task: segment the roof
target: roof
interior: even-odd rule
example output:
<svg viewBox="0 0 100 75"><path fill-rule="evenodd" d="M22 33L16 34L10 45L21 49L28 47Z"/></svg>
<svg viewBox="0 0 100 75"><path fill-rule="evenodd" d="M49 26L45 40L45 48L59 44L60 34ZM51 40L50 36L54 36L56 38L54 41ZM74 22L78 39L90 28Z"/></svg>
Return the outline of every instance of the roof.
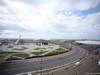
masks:
<svg viewBox="0 0 100 75"><path fill-rule="evenodd" d="M47 41L43 39L37 39L39 40L35 40L38 41Z"/></svg>
<svg viewBox="0 0 100 75"><path fill-rule="evenodd" d="M74 41L77 43L89 44L100 45L100 41Z"/></svg>

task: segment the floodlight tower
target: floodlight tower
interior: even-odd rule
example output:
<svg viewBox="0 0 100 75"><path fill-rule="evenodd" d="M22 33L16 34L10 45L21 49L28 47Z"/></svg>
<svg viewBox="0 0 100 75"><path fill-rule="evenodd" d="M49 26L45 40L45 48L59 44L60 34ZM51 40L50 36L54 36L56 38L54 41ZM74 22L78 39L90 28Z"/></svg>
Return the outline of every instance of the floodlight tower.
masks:
<svg viewBox="0 0 100 75"><path fill-rule="evenodd" d="M17 45L21 37L21 36L20 34L19 38L15 43L15 45Z"/></svg>
<svg viewBox="0 0 100 75"><path fill-rule="evenodd" d="M15 43L15 46L16 44L18 48L18 43L21 37L21 34L18 39Z"/></svg>

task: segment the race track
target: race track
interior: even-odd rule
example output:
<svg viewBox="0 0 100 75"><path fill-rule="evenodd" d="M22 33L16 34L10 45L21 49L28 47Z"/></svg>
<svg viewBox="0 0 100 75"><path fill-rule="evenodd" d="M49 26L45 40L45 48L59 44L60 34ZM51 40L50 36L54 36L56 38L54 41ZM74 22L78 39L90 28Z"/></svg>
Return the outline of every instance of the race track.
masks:
<svg viewBox="0 0 100 75"><path fill-rule="evenodd" d="M73 46L72 50L68 52L62 54L51 56L46 57L42 57L42 61L41 63L41 58L36 58L24 60L18 61L12 61L6 62L2 64L0 64L0 75L11 75L24 72L35 71L43 69L47 69L63 65L69 63L70 63L85 56L86 52L85 50L81 49L78 47ZM41 64L42 62L42 66Z"/></svg>

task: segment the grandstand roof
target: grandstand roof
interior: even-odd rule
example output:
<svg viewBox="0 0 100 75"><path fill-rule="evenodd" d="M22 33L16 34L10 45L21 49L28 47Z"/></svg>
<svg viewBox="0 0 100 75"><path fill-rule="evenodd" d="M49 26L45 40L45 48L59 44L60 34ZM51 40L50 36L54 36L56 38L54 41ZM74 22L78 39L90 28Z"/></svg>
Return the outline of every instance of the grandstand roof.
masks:
<svg viewBox="0 0 100 75"><path fill-rule="evenodd" d="M74 41L77 43L89 44L100 45L100 41Z"/></svg>

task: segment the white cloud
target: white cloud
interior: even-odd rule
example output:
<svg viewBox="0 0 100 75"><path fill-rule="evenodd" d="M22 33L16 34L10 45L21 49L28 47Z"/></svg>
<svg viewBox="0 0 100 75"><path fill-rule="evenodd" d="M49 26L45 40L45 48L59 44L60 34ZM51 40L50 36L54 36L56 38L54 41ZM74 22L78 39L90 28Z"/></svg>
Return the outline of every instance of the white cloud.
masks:
<svg viewBox="0 0 100 75"><path fill-rule="evenodd" d="M51 38L88 38L87 33L88 32L86 31L95 33L97 37L99 35L98 31L100 30L99 19L100 21L99 15L100 17L100 13L91 14L86 16L83 20L83 16L77 16L74 14L73 14L72 10L88 10L88 9L96 7L100 0L81 0L47 0L14 0L16 1L10 0L5 0L7 4L7 6L0 6L1 11L0 14L0 22L8 26L16 25L21 27L27 30L31 31L32 32L19 31L19 29L15 30L16 31L9 30L5 30L1 32L3 33L12 33L11 35L11 37L14 37L20 35L20 34L23 35L23 38L46 38L44 39ZM61 13L59 14L55 14L55 12L61 11L65 11L65 14ZM5 35L0 35L0 37L7 37L7 34ZM69 16L65 15L67 14L71 16ZM17 34L18 35L13 35L15 34ZM13 34L12 32L13 32L15 33Z"/></svg>
<svg viewBox="0 0 100 75"><path fill-rule="evenodd" d="M8 30L4 30L3 33L12 33L17 32L19 31Z"/></svg>

